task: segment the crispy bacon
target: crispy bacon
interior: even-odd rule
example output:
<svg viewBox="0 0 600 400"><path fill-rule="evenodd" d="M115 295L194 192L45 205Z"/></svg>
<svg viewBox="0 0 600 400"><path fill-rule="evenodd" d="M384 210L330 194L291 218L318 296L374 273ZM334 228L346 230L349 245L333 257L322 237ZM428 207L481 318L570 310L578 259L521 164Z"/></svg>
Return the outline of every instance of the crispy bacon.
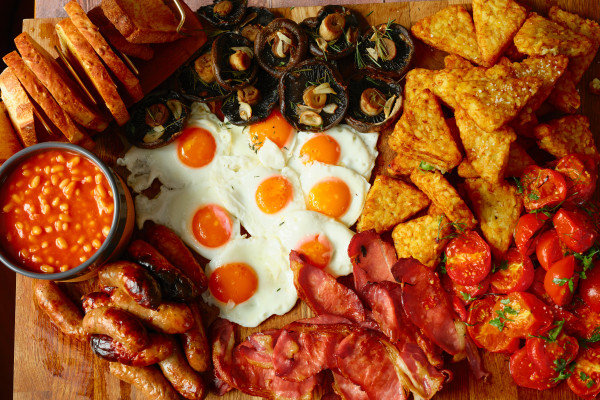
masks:
<svg viewBox="0 0 600 400"><path fill-rule="evenodd" d="M369 282L376 282L387 281L396 282L391 271L392 266L396 263L397 259L395 250L392 244L385 242L374 230L362 232L354 235L350 242L348 249L348 255L352 261L356 290L360 292L365 284Z"/></svg>
<svg viewBox="0 0 600 400"><path fill-rule="evenodd" d="M224 319L217 318L212 324L210 330L212 341L212 355L214 374L215 378L213 383L219 393L224 394L234 387L232 376L233 359L233 350L235 343L234 324Z"/></svg>
<svg viewBox="0 0 600 400"><path fill-rule="evenodd" d="M332 371L334 379L333 387L336 393L337 393L345 400L369 400L368 395L363 391L361 387L353 383L353 382L334 370Z"/></svg>

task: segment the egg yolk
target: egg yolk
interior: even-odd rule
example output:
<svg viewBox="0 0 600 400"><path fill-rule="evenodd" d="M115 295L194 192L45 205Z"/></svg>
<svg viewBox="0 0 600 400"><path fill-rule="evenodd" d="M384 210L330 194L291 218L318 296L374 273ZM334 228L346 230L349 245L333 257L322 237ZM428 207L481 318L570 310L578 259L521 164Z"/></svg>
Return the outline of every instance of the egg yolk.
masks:
<svg viewBox="0 0 600 400"><path fill-rule="evenodd" d="M191 168L198 168L203 167L211 162L215 156L216 148L216 143L212 134L205 129L198 127L190 127L185 129L178 140L177 151L178 156L182 163Z"/></svg>
<svg viewBox="0 0 600 400"><path fill-rule="evenodd" d="M267 138L277 145L281 149L289 142L293 133L293 128L284 118L278 110L274 110L266 120L251 125L249 130L250 140L254 149L260 149Z"/></svg>
<svg viewBox="0 0 600 400"><path fill-rule="evenodd" d="M305 143L300 150L300 158L305 163L316 161L331 165L335 165L338 163L340 155L340 147L337 141L329 135L323 134L319 135L316 135Z"/></svg>
<svg viewBox="0 0 600 400"><path fill-rule="evenodd" d="M351 193L347 184L339 178L332 178L320 182L312 187L308 194L307 207L311 210L316 211L333 218L338 218L344 214L349 208L351 201Z"/></svg>
<svg viewBox="0 0 600 400"><path fill-rule="evenodd" d="M223 265L218 268L210 275L209 282L209 288L213 296L218 300L224 303L232 302L237 305L251 298L258 288L258 278L256 273L252 267L245 263L231 263Z"/></svg>
<svg viewBox="0 0 600 400"><path fill-rule="evenodd" d="M324 269L329 264L332 253L332 247L330 242L326 236L322 234L316 234L302 240L296 247L296 251L297 251L307 257L310 263L319 268Z"/></svg>
<svg viewBox="0 0 600 400"><path fill-rule="evenodd" d="M256 204L261 211L267 214L273 214L278 212L284 208L291 200L293 196L293 188L291 183L284 176L278 175L266 179L260 183L256 191L255 196Z"/></svg>
<svg viewBox="0 0 600 400"><path fill-rule="evenodd" d="M214 204L208 204L198 209L195 213L192 220L192 230L195 238L202 246L213 248L220 247L229 241L232 231L232 221L227 211L218 205Z"/></svg>

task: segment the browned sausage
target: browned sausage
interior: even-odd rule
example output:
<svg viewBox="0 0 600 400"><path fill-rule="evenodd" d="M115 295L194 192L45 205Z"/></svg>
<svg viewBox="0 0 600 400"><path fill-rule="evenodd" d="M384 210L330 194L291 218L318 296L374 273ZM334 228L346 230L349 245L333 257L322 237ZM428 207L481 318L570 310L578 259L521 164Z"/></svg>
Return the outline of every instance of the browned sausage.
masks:
<svg viewBox="0 0 600 400"><path fill-rule="evenodd" d="M182 271L175 267L157 250L147 242L140 240L135 240L128 246L128 253L132 260L145 267L158 282L164 297L175 301L186 302L191 300L199 296L199 292L192 280L185 275Z"/></svg>
<svg viewBox="0 0 600 400"><path fill-rule="evenodd" d="M190 303L190 308L194 317L194 325L185 333L180 336L183 347L184 353L191 367L198 372L205 372L210 366L210 353L207 338L199 308L196 303Z"/></svg>
<svg viewBox="0 0 600 400"><path fill-rule="evenodd" d="M200 375L193 370L177 346L176 345L175 351L168 357L158 363L164 375L173 386L184 398L194 400L203 398L206 393L205 385Z"/></svg>
<svg viewBox="0 0 600 400"><path fill-rule="evenodd" d="M54 281L39 280L35 285L34 294L37 303L41 309L50 319L52 323L64 333L80 341L87 341L89 336L82 324L82 313L76 306L58 286Z"/></svg>
<svg viewBox="0 0 600 400"><path fill-rule="evenodd" d="M108 306L110 305L110 296L103 292L92 292L82 296L81 300L83 309L86 314L91 310L96 308Z"/></svg>
<svg viewBox="0 0 600 400"><path fill-rule="evenodd" d="M204 292L208 287L208 280L202 268L188 248L175 232L163 225L156 224L151 221L146 221L142 231L147 242L156 248L163 256L184 273L196 284L200 292Z"/></svg>
<svg viewBox="0 0 600 400"><path fill-rule="evenodd" d="M140 305L147 308L156 309L161 302L162 298L159 285L146 269L134 263L126 261L119 261L103 266L98 273L98 282L101 287L106 288L119 288L123 290L136 301Z"/></svg>
<svg viewBox="0 0 600 400"><path fill-rule="evenodd" d="M149 400L180 400L177 393L157 368L153 366L143 367L138 367L128 366L112 361L109 365L109 371L121 380L134 386L139 391Z"/></svg>
<svg viewBox="0 0 600 400"><path fill-rule="evenodd" d="M174 349L174 342L164 334L154 333L149 334L150 344L145 348L138 352L132 352L126 348L119 342L106 335L93 335L90 339L90 344L93 352L100 357L109 361L117 361L123 364L128 365L141 367L151 365L159 362L171 355Z"/></svg>
<svg viewBox="0 0 600 400"><path fill-rule="evenodd" d="M194 318L192 312L188 306L182 303L168 302L164 302L155 310L153 310L142 307L134 301L125 293L119 289L115 289L111 295L111 305L118 308L129 312L141 320L145 324L155 330L165 333L175 334L176 333L183 333L189 330L194 324Z"/></svg>
<svg viewBox="0 0 600 400"><path fill-rule="evenodd" d="M131 314L123 310L111 307L100 307L89 311L83 318L83 328L90 334L102 334L107 335L120 342L127 348L132 351L136 352L140 351L149 345L150 341L145 328L141 321Z"/></svg>

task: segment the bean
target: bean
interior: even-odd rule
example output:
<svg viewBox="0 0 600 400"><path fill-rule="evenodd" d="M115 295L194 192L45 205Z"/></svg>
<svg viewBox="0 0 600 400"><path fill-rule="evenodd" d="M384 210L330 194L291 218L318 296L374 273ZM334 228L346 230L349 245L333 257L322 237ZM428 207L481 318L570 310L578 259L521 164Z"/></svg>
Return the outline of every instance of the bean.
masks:
<svg viewBox="0 0 600 400"><path fill-rule="evenodd" d="M29 187L33 189L38 187L40 183L41 179L42 178L38 175L36 175L31 181L29 185Z"/></svg>
<svg viewBox="0 0 600 400"><path fill-rule="evenodd" d="M58 248L62 249L66 249L68 246L67 241L62 237L58 237L56 240L56 244Z"/></svg>

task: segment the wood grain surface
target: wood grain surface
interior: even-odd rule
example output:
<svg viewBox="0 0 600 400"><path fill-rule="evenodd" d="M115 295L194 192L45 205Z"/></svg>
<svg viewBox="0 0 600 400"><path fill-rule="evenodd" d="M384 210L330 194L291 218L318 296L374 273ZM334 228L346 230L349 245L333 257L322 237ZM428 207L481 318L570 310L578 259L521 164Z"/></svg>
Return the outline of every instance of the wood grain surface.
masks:
<svg viewBox="0 0 600 400"><path fill-rule="evenodd" d="M16 295L14 400L32 399L97 400L113 399L128 400L139 400L143 398L133 389L109 374L107 362L93 356L87 344L77 343L62 335L34 305L32 291L33 281L17 275ZM484 354L484 365L492 374L491 382L476 381L468 371L468 365L464 362L449 365L455 376L434 399L441 400L483 400L488 399L511 400L558 400L577 399L564 384L551 390L540 392L516 387L512 382L508 369L508 358L504 356ZM449 4L465 3L453 0L430 2L406 2L353 5L349 7L365 16L372 11L367 18L369 24L381 23L393 19L407 27L421 18L430 15ZM553 4L596 20L600 19L600 2L583 0L530 0L523 2L544 16ZM580 89L582 100L581 112L589 117L598 143L600 124L600 97L591 95L584 87L594 77L600 77L600 61L598 56L589 71L584 75ZM299 302L293 311L284 316L271 318L256 329L240 329L240 338L258 330L280 327L293 320L312 315L307 307ZM23 28L46 47L54 43L53 28L56 20L36 20L25 21ZM117 156L122 155L125 149L111 133L99 136L99 146L102 158L113 165ZM444 54L430 49L422 44L418 44L415 66L430 68L442 68ZM319 7L288 7L277 10L285 16L299 21L306 17L315 15ZM65 285L75 300L82 294L95 289L95 282ZM226 395L224 399L246 399L251 397L235 391ZM215 318L215 310L207 310L205 323ZM95 4L95 0L82 2L88 6ZM378 160L378 166L384 165L385 160ZM219 398L210 394L209 399ZM37 3L44 3L48 0L41 0Z"/></svg>

